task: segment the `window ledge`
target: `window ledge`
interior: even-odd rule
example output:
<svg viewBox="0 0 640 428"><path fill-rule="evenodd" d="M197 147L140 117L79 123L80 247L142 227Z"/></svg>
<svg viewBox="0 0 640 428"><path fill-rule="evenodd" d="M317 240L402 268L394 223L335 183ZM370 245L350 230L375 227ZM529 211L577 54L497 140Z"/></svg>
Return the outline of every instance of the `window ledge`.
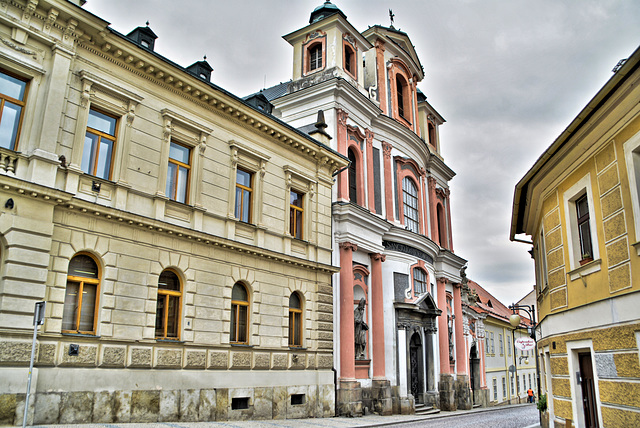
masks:
<svg viewBox="0 0 640 428"><path fill-rule="evenodd" d="M640 241L636 242L631 245L636 249L637 253L637 255L639 255L640 257Z"/></svg>
<svg viewBox="0 0 640 428"><path fill-rule="evenodd" d="M241 343L230 343L230 346L235 347L253 348L254 346L249 344Z"/></svg>
<svg viewBox="0 0 640 428"><path fill-rule="evenodd" d="M290 351L306 351L307 349L306 347L298 346L290 346L292 345L288 346L288 347Z"/></svg>
<svg viewBox="0 0 640 428"><path fill-rule="evenodd" d="M65 332L61 332L61 335L66 336L78 337L93 338L99 338L102 336L94 335L96 334L84 333L79 333Z"/></svg>
<svg viewBox="0 0 640 428"><path fill-rule="evenodd" d="M573 270L568 272L569 278L573 281L578 279L584 276L597 272L601 270L601 265L602 259L598 259L587 263Z"/></svg>
<svg viewBox="0 0 640 428"><path fill-rule="evenodd" d="M180 344L184 344L185 342L181 340L177 339L171 339L155 338L156 342L167 343Z"/></svg>

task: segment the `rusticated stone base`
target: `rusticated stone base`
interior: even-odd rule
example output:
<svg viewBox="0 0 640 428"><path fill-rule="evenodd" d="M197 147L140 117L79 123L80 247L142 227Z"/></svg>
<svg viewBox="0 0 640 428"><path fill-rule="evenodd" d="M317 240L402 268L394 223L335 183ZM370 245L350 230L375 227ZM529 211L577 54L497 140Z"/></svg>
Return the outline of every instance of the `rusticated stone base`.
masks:
<svg viewBox="0 0 640 428"><path fill-rule="evenodd" d="M473 391L473 405L478 405L482 407L488 407L490 401L489 398L489 390L485 388L483 389L478 389Z"/></svg>
<svg viewBox="0 0 640 428"><path fill-rule="evenodd" d="M470 410L473 404L472 399L471 390L469 384L469 379L468 375L458 374L455 381L455 393L456 405L458 410Z"/></svg>
<svg viewBox="0 0 640 428"><path fill-rule="evenodd" d="M455 398L455 380L453 376L449 374L441 374L440 377L439 387L440 397L440 409L444 411L453 411L457 410L457 404Z"/></svg>
<svg viewBox="0 0 640 428"><path fill-rule="evenodd" d="M378 414L385 416L393 414L392 413L391 385L389 380L377 380L373 379L372 384L371 392L373 411Z"/></svg>
<svg viewBox="0 0 640 428"><path fill-rule="evenodd" d="M336 398L337 402L338 414L339 416L358 417L363 415L362 390L359 382L355 381L341 381L339 383L339 387Z"/></svg>
<svg viewBox="0 0 640 428"><path fill-rule="evenodd" d="M321 417L333 416L334 391L333 385L284 387L196 389L182 390L90 391L35 393L31 398L34 409L30 414L34 420L29 419L29 424L37 424L120 423L188 422L224 420L274 419ZM24 406L24 394L0 394L0 425L21 425ZM233 409L233 399L239 397L248 397L246 408ZM292 394L305 397L293 403L291 399Z"/></svg>

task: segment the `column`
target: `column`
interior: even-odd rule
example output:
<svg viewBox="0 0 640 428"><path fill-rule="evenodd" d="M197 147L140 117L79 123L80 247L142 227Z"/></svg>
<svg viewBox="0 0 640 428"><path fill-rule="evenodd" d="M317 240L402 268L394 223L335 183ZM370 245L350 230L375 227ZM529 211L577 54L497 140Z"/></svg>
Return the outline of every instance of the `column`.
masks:
<svg viewBox="0 0 640 428"><path fill-rule="evenodd" d="M389 222L393 222L394 218L393 209L394 209L393 200L393 191L392 168L391 154L392 146L391 144L382 141L383 152L384 172L384 176L385 184L384 182L385 196L386 218Z"/></svg>
<svg viewBox="0 0 640 428"><path fill-rule="evenodd" d="M372 321L373 377L375 379L385 379L385 357L384 334L384 305L382 277L382 269L381 265L385 260L386 256L375 252L375 254L370 254L372 266L372 288L371 292L372 304Z"/></svg>
<svg viewBox="0 0 640 428"><path fill-rule="evenodd" d="M450 202L450 191L451 190L447 189L445 190L446 200L447 217L448 227L449 249L452 253L453 251L452 226L451 223Z"/></svg>
<svg viewBox="0 0 640 428"><path fill-rule="evenodd" d="M463 327L463 318L461 296L461 284L455 284L454 289L453 308L455 316L454 326L455 332L456 354L456 366L458 374L468 374L467 365L467 358Z"/></svg>
<svg viewBox="0 0 640 428"><path fill-rule="evenodd" d="M373 132L368 129L365 129L366 149L367 151L365 155L366 157L367 184L366 195L367 195L368 207L371 212L375 212L375 193L374 182L373 159Z"/></svg>
<svg viewBox="0 0 640 428"><path fill-rule="evenodd" d="M340 380L355 380L355 358L354 329L354 312L353 279L353 252L357 250L357 246L349 242L344 242L339 244L340 252Z"/></svg>
<svg viewBox="0 0 640 428"><path fill-rule="evenodd" d="M432 177L428 177L427 180L428 187L429 209L429 216L430 220L431 232L430 236L431 240L437 243L439 242L438 237L438 230L436 208L437 208L436 189L436 180Z"/></svg>
<svg viewBox="0 0 640 428"><path fill-rule="evenodd" d="M447 318L446 299L445 288L447 280L443 276L437 280L437 293L438 305L442 312L438 319L439 354L440 360L440 374L450 374L449 357L449 348Z"/></svg>
<svg viewBox="0 0 640 428"><path fill-rule="evenodd" d="M407 334L406 327L402 327L397 329L398 368L399 377L398 382L399 389L398 393L401 398L406 398L408 394L407 363Z"/></svg>
<svg viewBox="0 0 640 428"><path fill-rule="evenodd" d="M347 157L347 123L348 113L341 109L337 109L336 113L337 119L337 151ZM349 196L349 190L348 169L346 169L338 175L338 199L348 200Z"/></svg>
<svg viewBox="0 0 640 428"><path fill-rule="evenodd" d="M376 55L377 77L377 91L381 109L383 114L389 115L387 104L386 96L387 92L385 82L386 84L386 69L384 57L385 47L385 43L379 39L375 41Z"/></svg>

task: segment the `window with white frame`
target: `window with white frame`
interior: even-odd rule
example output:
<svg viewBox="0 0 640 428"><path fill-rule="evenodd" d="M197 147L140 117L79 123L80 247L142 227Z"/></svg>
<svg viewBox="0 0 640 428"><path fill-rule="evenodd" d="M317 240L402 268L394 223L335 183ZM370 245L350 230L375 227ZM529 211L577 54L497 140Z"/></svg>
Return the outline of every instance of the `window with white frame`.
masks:
<svg viewBox="0 0 640 428"><path fill-rule="evenodd" d="M495 378L492 379L493 393L493 401L497 401L498 397L497 379Z"/></svg>
<svg viewBox="0 0 640 428"><path fill-rule="evenodd" d="M403 192L403 197L404 219L407 229L418 234L419 230L418 196L418 191L416 186L412 180L407 177L404 177L402 182Z"/></svg>
<svg viewBox="0 0 640 428"><path fill-rule="evenodd" d="M635 241L640 243L640 132L638 132L627 141L624 143L623 147L629 182L634 220L635 230ZM635 245L637 253L640 256L640 245Z"/></svg>
<svg viewBox="0 0 640 428"><path fill-rule="evenodd" d="M596 228L594 204L590 174L587 174L569 189L564 193L565 223L567 229L570 270L574 270L580 267L582 263L591 259L595 260L599 259L599 253ZM582 275L592 273L600 270L600 266L598 262L597 264L591 264L580 272ZM570 278L574 281L578 277L574 275Z"/></svg>
<svg viewBox="0 0 640 428"><path fill-rule="evenodd" d="M413 271L414 295L421 295L425 293L427 289L426 287L427 275L423 269L419 268L414 268Z"/></svg>
<svg viewBox="0 0 640 428"><path fill-rule="evenodd" d="M504 355L504 349L503 338L502 334L499 334L499 344L500 354L501 356Z"/></svg>
<svg viewBox="0 0 640 428"><path fill-rule="evenodd" d="M507 397L507 390L506 383L506 379L503 375L502 380L502 389L503 399Z"/></svg>

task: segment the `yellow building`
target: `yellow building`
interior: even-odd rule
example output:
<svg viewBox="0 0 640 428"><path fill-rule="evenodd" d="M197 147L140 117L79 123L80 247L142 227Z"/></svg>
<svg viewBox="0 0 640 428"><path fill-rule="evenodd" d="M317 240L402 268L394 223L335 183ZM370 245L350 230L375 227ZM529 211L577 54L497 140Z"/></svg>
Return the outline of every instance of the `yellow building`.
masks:
<svg viewBox="0 0 640 428"><path fill-rule="evenodd" d="M616 69L613 76L529 170L515 187L510 240L532 243L536 267L536 289L540 321L538 329L538 350L541 360L541 385L548 398L548 418L551 426L610 427L640 426L640 373L639 356L640 326L640 152L640 48ZM518 233L529 235L531 240L517 238Z"/></svg>

